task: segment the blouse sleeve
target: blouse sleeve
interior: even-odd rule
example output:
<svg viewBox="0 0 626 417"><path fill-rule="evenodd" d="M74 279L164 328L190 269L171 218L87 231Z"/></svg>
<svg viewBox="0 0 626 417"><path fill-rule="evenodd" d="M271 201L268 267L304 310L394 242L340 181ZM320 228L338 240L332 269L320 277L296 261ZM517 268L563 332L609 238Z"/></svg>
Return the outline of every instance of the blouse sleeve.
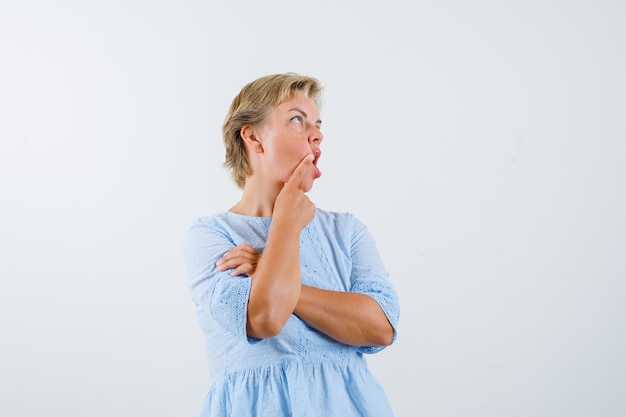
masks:
<svg viewBox="0 0 626 417"><path fill-rule="evenodd" d="M397 335L397 328L400 311L398 296L389 279L389 275L381 259L375 242L365 225L353 217L354 225L351 248L352 267L351 272L351 291L368 295L374 299L380 306L393 328L394 332L393 338L391 343L395 342ZM381 351L385 346L361 346L356 348L363 353L375 353Z"/></svg>
<svg viewBox="0 0 626 417"><path fill-rule="evenodd" d="M219 272L216 267L216 263L224 253L236 246L226 231L217 224L204 220L196 220L186 233L184 241L184 257L187 270L189 291L195 304L200 327L208 334L212 333L212 327L216 323L241 338L246 338L251 342L258 340L253 338L247 338L246 328L247 307L251 282L251 278L242 276L238 277L231 276L230 271Z"/></svg>

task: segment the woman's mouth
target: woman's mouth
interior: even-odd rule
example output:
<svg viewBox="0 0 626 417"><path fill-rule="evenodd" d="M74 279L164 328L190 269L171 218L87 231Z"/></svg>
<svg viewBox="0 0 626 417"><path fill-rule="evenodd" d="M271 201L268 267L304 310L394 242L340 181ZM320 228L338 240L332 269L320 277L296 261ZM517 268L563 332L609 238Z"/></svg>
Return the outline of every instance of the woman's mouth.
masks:
<svg viewBox="0 0 626 417"><path fill-rule="evenodd" d="M318 150L316 152L315 150L313 163L315 170L315 177L316 179L321 177L321 172L317 166L318 161L321 156L321 152L322 151Z"/></svg>

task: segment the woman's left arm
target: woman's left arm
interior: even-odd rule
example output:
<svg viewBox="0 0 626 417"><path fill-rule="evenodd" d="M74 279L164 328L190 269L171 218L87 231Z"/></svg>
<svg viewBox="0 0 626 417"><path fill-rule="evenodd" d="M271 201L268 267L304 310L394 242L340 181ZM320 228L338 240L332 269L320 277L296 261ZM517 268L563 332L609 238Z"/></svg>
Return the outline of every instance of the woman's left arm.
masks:
<svg viewBox="0 0 626 417"><path fill-rule="evenodd" d="M362 348L363 352L373 353L394 342L399 314L399 306L396 292L389 281L384 267L373 239L364 225L355 219L355 232L352 238L351 251L352 266L350 291L332 291L302 284L300 297L294 311L297 316L319 331L340 342ZM244 274L250 276L254 275L258 258L262 255L248 245L243 244L226 253L218 268L222 270L234 268L233 275Z"/></svg>
<svg viewBox="0 0 626 417"><path fill-rule="evenodd" d="M394 332L393 328L379 304L370 296L360 293L326 290L306 285L302 285L300 298L295 308L294 313L314 328L334 339L350 345L361 346L386 346L390 344L393 338ZM258 260L261 254L249 245L243 244L226 253L218 266L219 270L233 269L232 276L243 274L250 276L254 274Z"/></svg>
<svg viewBox="0 0 626 417"><path fill-rule="evenodd" d="M314 328L340 342L356 346L387 346L393 341L394 329L378 303L371 296L361 293L332 291L303 285L300 298L295 308L294 313Z"/></svg>
<svg viewBox="0 0 626 417"><path fill-rule="evenodd" d="M314 328L339 341L356 347L364 353L375 353L394 342L396 335L396 329L399 317L399 306L397 294L388 278L388 273L383 263L375 242L365 225L354 216L344 217L338 228L343 231L336 236L343 236L337 240L335 251L344 253L350 260L349 271L342 272L349 274L349 291L335 291L305 286L302 287L300 299L293 312ZM349 235L347 240L339 241Z"/></svg>

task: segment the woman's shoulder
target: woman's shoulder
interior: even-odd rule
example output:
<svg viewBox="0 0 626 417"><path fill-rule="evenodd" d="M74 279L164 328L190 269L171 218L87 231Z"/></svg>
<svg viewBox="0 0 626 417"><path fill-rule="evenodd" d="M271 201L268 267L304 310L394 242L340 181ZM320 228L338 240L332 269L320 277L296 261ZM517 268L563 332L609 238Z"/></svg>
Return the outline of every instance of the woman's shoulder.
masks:
<svg viewBox="0 0 626 417"><path fill-rule="evenodd" d="M230 231L239 229L241 224L251 221L244 216L238 215L229 211L224 211L198 217L193 220L188 228L188 234L201 233L208 233L229 234Z"/></svg>
<svg viewBox="0 0 626 417"><path fill-rule="evenodd" d="M205 216L194 219L186 234L191 235L201 236L205 238L209 236L218 236L233 240L238 235L241 239L252 239L267 235L271 221L271 218L249 216L235 213L230 211L224 211Z"/></svg>
<svg viewBox="0 0 626 417"><path fill-rule="evenodd" d="M346 228L351 230L363 228L364 224L360 221L354 213L346 211L330 211L318 208L316 210L316 220L323 226L331 226L334 228L338 228L342 229Z"/></svg>
<svg viewBox="0 0 626 417"><path fill-rule="evenodd" d="M191 221L191 223L188 228L188 232L199 229L205 229L218 228L222 227L225 223L225 212L219 212L221 213L216 213L197 217Z"/></svg>
<svg viewBox="0 0 626 417"><path fill-rule="evenodd" d="M226 211L219 212L204 216L197 217L192 223L192 225L202 225L231 224L244 223L267 222L270 218L251 216L239 214L228 210Z"/></svg>

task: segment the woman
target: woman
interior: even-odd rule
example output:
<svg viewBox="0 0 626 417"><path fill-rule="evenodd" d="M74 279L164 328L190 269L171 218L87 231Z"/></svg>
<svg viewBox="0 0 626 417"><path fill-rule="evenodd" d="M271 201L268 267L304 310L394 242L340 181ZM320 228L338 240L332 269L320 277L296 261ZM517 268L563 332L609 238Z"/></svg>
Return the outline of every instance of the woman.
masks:
<svg viewBox="0 0 626 417"><path fill-rule="evenodd" d="M376 353L395 341L399 312L398 300L372 238L364 225L351 214L330 212L315 207L306 194L321 175L318 165L323 138L319 113L320 85L314 78L288 73L262 77L246 85L233 101L223 126L226 155L225 166L230 169L235 182L243 191L241 199L228 211L196 220L186 234L184 250L191 294L204 335L212 381L201 416L343 416L392 416L391 408L382 389L369 371L363 353Z"/></svg>

